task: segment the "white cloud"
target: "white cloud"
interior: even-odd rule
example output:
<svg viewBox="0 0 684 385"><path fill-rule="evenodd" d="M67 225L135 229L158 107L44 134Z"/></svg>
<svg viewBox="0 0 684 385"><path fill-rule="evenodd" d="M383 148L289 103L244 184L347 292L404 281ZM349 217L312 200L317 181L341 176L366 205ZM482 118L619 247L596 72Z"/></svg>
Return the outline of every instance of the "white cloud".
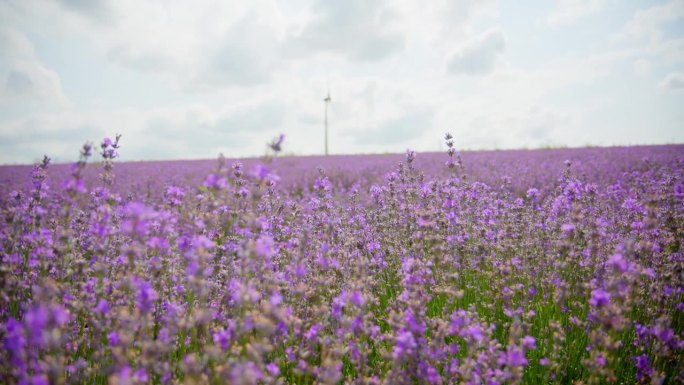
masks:
<svg viewBox="0 0 684 385"><path fill-rule="evenodd" d="M619 37L655 42L663 39L663 28L666 23L678 22L684 19L684 0L671 0L663 4L656 5L646 8L637 10L629 21L624 26L622 30L619 34Z"/></svg>
<svg viewBox="0 0 684 385"><path fill-rule="evenodd" d="M56 72L48 68L37 58L32 44L25 35L15 29L5 27L0 29L0 46L3 50L0 60L0 102L15 104L21 102L61 105L66 104L67 100L62 91L60 80Z"/></svg>
<svg viewBox="0 0 684 385"><path fill-rule="evenodd" d="M348 59L362 61L375 61L384 59L403 50L406 37L400 29L399 12L390 6L391 2L355 0L336 1L316 0L311 8L312 16L308 23L299 31L292 34L285 42L283 48L286 54L298 56L316 53L327 52L339 54Z"/></svg>
<svg viewBox="0 0 684 385"><path fill-rule="evenodd" d="M271 28L264 24L255 23L253 15L248 14L232 25L228 31L221 38L216 49L210 56L204 67L195 76L194 83L201 88L211 88L236 85L241 86L259 85L270 82L276 69L284 65L276 55L277 43L275 39L275 32Z"/></svg>
<svg viewBox="0 0 684 385"><path fill-rule="evenodd" d="M447 64L447 71L452 74L466 74L473 75L491 72L500 61L507 42L503 34L500 30L493 30L482 34L459 49L456 53L452 55Z"/></svg>
<svg viewBox="0 0 684 385"><path fill-rule="evenodd" d="M672 0L665 3L637 9L621 28L610 37L610 41L617 44L629 46L639 57L637 61L633 63L633 68L638 75L645 76L659 70L677 68L684 64L684 41L681 26L684 21L684 0Z"/></svg>
<svg viewBox="0 0 684 385"><path fill-rule="evenodd" d="M424 108L420 108L412 111L405 111L399 116L384 120L375 125L358 130L348 131L344 134L351 136L356 144L361 145L386 145L407 144L413 140L421 137L424 132L432 130L434 123L434 111Z"/></svg>
<svg viewBox="0 0 684 385"><path fill-rule="evenodd" d="M517 15L513 22L509 12L498 13L497 6L508 7L490 0L437 0L427 3L418 0L327 2L321 0L230 2L214 0L187 2L117 0L90 2L82 0L0 0L0 23L23 36L9 55L0 56L0 83L5 101L16 101L22 93L41 100L34 86L63 97L60 80L72 101L69 105L52 108L0 109L0 162L37 160L44 151L60 160L75 160L80 142L123 132L122 160L174 158L210 158L223 151L228 156L262 155L266 141L280 132L286 133L285 151L304 155L323 152L323 98L331 84L333 103L329 106L330 146L332 153L403 151L407 146L419 150L436 150L445 130L458 134L459 143L473 148L535 146L550 143L574 145L622 138L620 129L628 119L634 133L629 137L653 141L666 136L643 129L635 119L657 115L671 131L677 113L671 110L680 94L655 92L655 76L680 73L684 57L684 36L664 10L638 13L623 31L656 30L643 33L624 32L617 41L607 34L582 50L559 50L558 38L574 47L585 43L569 28L550 32L528 27L540 15ZM600 12L596 2L559 4L569 12L554 19L558 25L584 19L594 29L609 12ZM663 103L652 103L642 115L629 106L647 104L653 95ZM630 101L619 102L621 86L633 88ZM4 63L28 57L33 64L9 67ZM681 79L673 75L660 83L670 90ZM587 104L612 107L614 116L600 109L588 111ZM636 117L619 121L628 112ZM631 28L636 23L652 27ZM60 69L61 80L51 68Z"/></svg>
<svg viewBox="0 0 684 385"><path fill-rule="evenodd" d="M113 20L116 15L109 0L58 0L61 6L68 10L92 19L95 22L108 22Z"/></svg>
<svg viewBox="0 0 684 385"><path fill-rule="evenodd" d="M641 76L646 76L650 74L652 70L652 64L651 62L647 60L642 58L642 59L635 60L632 65L633 69L635 73Z"/></svg>
<svg viewBox="0 0 684 385"><path fill-rule="evenodd" d="M611 0L558 0L556 7L543 21L544 24L554 27L558 27L572 24L584 18L598 13L603 10L606 6L612 2Z"/></svg>
<svg viewBox="0 0 684 385"><path fill-rule="evenodd" d="M161 78L180 90L191 91L220 89L268 82L277 68L276 43L285 26L277 7L271 0L258 0L247 2L228 2L211 0L195 2L137 1L131 0L103 1L61 0L59 4L38 0L27 0L8 8L6 18L12 23L70 41L78 41L115 65Z"/></svg>
<svg viewBox="0 0 684 385"><path fill-rule="evenodd" d="M660 86L664 89L671 91L679 92L684 91L684 73L680 72L674 72L669 74L660 82Z"/></svg>
<svg viewBox="0 0 684 385"><path fill-rule="evenodd" d="M278 133L287 115L286 105L267 99L258 103L245 103L240 105L215 107L199 104L195 104L180 108L158 108L149 110L138 108L107 109L88 111L70 111L36 114L30 117L4 121L0 127L0 162L10 162L17 159L28 161L42 157L43 152L58 162L67 162L75 160L79 146L87 141L96 143L106 136L113 137L117 132L122 134L121 160L184 158L211 158L223 152L238 156L252 156L261 154L267 140Z"/></svg>
<svg viewBox="0 0 684 385"><path fill-rule="evenodd" d="M541 104L530 104L526 102L521 104L521 109L511 109L504 113L493 114L485 109L476 110L456 128L452 130L457 140L457 146L461 148L478 149L529 147L538 147L553 144L554 137L569 127L573 120L569 114L552 106Z"/></svg>

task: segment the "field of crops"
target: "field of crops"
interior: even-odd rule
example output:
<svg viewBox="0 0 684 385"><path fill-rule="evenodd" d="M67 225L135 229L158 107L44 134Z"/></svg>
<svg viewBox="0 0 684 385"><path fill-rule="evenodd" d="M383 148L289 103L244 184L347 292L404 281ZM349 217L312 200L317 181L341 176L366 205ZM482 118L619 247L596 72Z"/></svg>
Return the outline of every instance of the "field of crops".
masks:
<svg viewBox="0 0 684 385"><path fill-rule="evenodd" d="M449 153L313 157L273 157L243 160L116 163L117 151L125 151L125 142L107 139L96 147L84 146L79 161L72 165L0 166L0 383L15 384L342 384L393 384L684 383L684 149L683 145L524 151L456 152L448 135Z"/></svg>

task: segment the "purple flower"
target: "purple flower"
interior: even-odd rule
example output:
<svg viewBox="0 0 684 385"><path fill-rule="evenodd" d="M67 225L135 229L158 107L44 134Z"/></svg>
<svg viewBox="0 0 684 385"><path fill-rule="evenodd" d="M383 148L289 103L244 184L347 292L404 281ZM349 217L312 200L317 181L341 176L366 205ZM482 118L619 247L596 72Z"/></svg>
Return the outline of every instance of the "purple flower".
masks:
<svg viewBox="0 0 684 385"><path fill-rule="evenodd" d="M101 155L106 160L110 160L116 158L118 155L116 149L119 148L118 142L119 142L120 135L117 135L116 141L112 141L109 137L104 138L100 146L102 150Z"/></svg>
<svg viewBox="0 0 684 385"><path fill-rule="evenodd" d="M412 163L414 160L416 156L416 152L412 150L408 149L406 151L406 159L408 163Z"/></svg>
<svg viewBox="0 0 684 385"><path fill-rule="evenodd" d="M526 359L523 351L518 347L513 345L509 347L506 353L502 353L502 357L499 359L499 363L506 365L510 367L525 367L528 363L527 359Z"/></svg>
<svg viewBox="0 0 684 385"><path fill-rule="evenodd" d="M48 325L49 319L49 312L47 308L39 305L34 307L26 313L24 321L28 334L31 338L32 343L38 346L42 346L44 343L44 338L43 334Z"/></svg>
<svg viewBox="0 0 684 385"><path fill-rule="evenodd" d="M442 379L438 371L432 366L428 366L425 370L425 379L426 377L428 383L432 385L437 385L442 384Z"/></svg>
<svg viewBox="0 0 684 385"><path fill-rule="evenodd" d="M149 312L154 303L158 298L157 292L152 287L147 281L137 280L137 287L138 291L136 301L136 305L143 315Z"/></svg>
<svg viewBox="0 0 684 385"><path fill-rule="evenodd" d="M281 146L285 138L285 134L280 134L277 138L273 139L269 146L276 154L282 150Z"/></svg>
<svg viewBox="0 0 684 385"><path fill-rule="evenodd" d="M617 272L623 273L627 271L628 266L622 254L618 253L613 255L608 259L608 264L614 268Z"/></svg>
<svg viewBox="0 0 684 385"><path fill-rule="evenodd" d="M62 184L62 189L66 190L68 192L81 194L86 192L87 190L84 181L81 179L67 179L69 180L65 180Z"/></svg>
<svg viewBox="0 0 684 385"><path fill-rule="evenodd" d="M198 250L211 250L215 247L215 243L204 235L200 235L195 237L192 239L192 248L197 251Z"/></svg>
<svg viewBox="0 0 684 385"><path fill-rule="evenodd" d="M589 299L589 304L594 307L599 308L605 307L609 305L611 296L609 293L600 288L592 291L590 301Z"/></svg>
<svg viewBox="0 0 684 385"><path fill-rule="evenodd" d="M525 350L535 350L536 348L536 339L533 337L528 335L528 336L523 337L522 341L522 345Z"/></svg>
<svg viewBox="0 0 684 385"><path fill-rule="evenodd" d="M5 325L6 331L3 341L3 345L10 354L10 360L13 366L21 369L26 367L24 352L27 342L24 333L24 329L21 323L13 318L9 318Z"/></svg>
<svg viewBox="0 0 684 385"><path fill-rule="evenodd" d="M413 335L410 331L404 329L397 334L395 338L395 345L393 349L393 358L397 360L402 360L406 357L412 355L414 351L417 347L417 344Z"/></svg>
<svg viewBox="0 0 684 385"><path fill-rule="evenodd" d="M145 369L142 368L135 371L134 376L135 380L139 383L146 383L149 381L149 377Z"/></svg>
<svg viewBox="0 0 684 385"><path fill-rule="evenodd" d="M536 188L531 188L527 190L526 195L528 198L532 199L536 199L539 195L539 190Z"/></svg>
<svg viewBox="0 0 684 385"><path fill-rule="evenodd" d="M596 365L600 367L604 367L605 366L607 362L605 357L604 356L599 354L599 355L596 356L594 362L595 360Z"/></svg>
<svg viewBox="0 0 684 385"><path fill-rule="evenodd" d="M358 307L363 307L364 303L365 305L365 300L362 292L358 291L354 291L356 292L351 293L350 298L351 303Z"/></svg>
<svg viewBox="0 0 684 385"><path fill-rule="evenodd" d="M31 385L49 385L49 383L47 375L43 374L36 374L32 376L31 381Z"/></svg>
<svg viewBox="0 0 684 385"><path fill-rule="evenodd" d="M222 351L226 352L228 348L231 341L231 332L227 330L223 329L216 332L214 333L213 338L214 344L221 347Z"/></svg>
<svg viewBox="0 0 684 385"><path fill-rule="evenodd" d="M240 363L236 365L231 369L230 376L230 381L227 383L234 383L248 385L257 385L262 380L264 375L261 371L253 362L249 361L249 362Z"/></svg>
<svg viewBox="0 0 684 385"><path fill-rule="evenodd" d="M637 378L640 382L645 378L650 377L653 373L653 368L652 368L647 355L643 354L639 356L633 357L634 362L637 369Z"/></svg>
<svg viewBox="0 0 684 385"><path fill-rule="evenodd" d="M146 236L149 231L150 222L158 217L158 213L153 209L140 202L132 202L123 207L123 212L125 219L121 225L121 230L124 234L133 235Z"/></svg>
<svg viewBox="0 0 684 385"><path fill-rule="evenodd" d="M269 363L266 367L267 370L270 376L275 377L277 377L280 373L279 367L274 363Z"/></svg>
<svg viewBox="0 0 684 385"><path fill-rule="evenodd" d="M304 336L307 340L311 341L315 340L321 328L319 325L314 325L309 328L309 329L304 335Z"/></svg>
<svg viewBox="0 0 684 385"><path fill-rule="evenodd" d="M674 195L679 198L684 197L684 185L680 183L679 183L674 186Z"/></svg>
<svg viewBox="0 0 684 385"><path fill-rule="evenodd" d="M272 305L270 306L276 307L283 303L283 298L281 294L278 292L274 292L269 298L269 303Z"/></svg>
<svg viewBox="0 0 684 385"><path fill-rule="evenodd" d="M117 380L118 381L114 382L120 385L131 385L133 384L132 377L132 370L130 366L126 365L120 369L116 375Z"/></svg>
<svg viewBox="0 0 684 385"><path fill-rule="evenodd" d="M109 305L107 301L103 299L100 299L97 304L95 308L96 312L101 314L102 315L108 315L110 310Z"/></svg>
<svg viewBox="0 0 684 385"><path fill-rule="evenodd" d="M110 347L114 347L119 345L120 341L120 339L118 333L114 331L111 332L107 334L107 339Z"/></svg>
<svg viewBox="0 0 684 385"><path fill-rule="evenodd" d="M60 327L66 324L69 320L69 314L63 306L59 305L51 305L52 319L56 326Z"/></svg>
<svg viewBox="0 0 684 385"><path fill-rule="evenodd" d="M171 206L180 206L185 196L185 192L181 187L173 186L168 186L164 193L167 204Z"/></svg>
<svg viewBox="0 0 684 385"><path fill-rule="evenodd" d="M575 229L575 225L570 223L566 223L561 226L561 229L565 236L571 236Z"/></svg>
<svg viewBox="0 0 684 385"><path fill-rule="evenodd" d="M224 189L227 187L228 183L226 179L227 178L220 177L214 174L209 174L206 178L203 184L203 186L207 188L219 190Z"/></svg>
<svg viewBox="0 0 684 385"><path fill-rule="evenodd" d="M256 254L264 258L269 258L273 257L275 253L274 242L273 238L268 235L261 235L256 241L255 246Z"/></svg>
<svg viewBox="0 0 684 385"><path fill-rule="evenodd" d="M659 340L662 344L667 345L676 340L676 336L673 330L669 328L657 325L651 329L651 334Z"/></svg>
<svg viewBox="0 0 684 385"><path fill-rule="evenodd" d="M476 342L480 342L483 341L484 337L483 331L481 327L478 325L473 325L463 330L462 334L461 332L462 337L466 338L467 337L471 339Z"/></svg>
<svg viewBox="0 0 684 385"><path fill-rule="evenodd" d="M280 180L278 176L270 172L268 168L267 168L262 164L257 164L252 171L252 175L260 181L264 181L268 182L269 181L276 182Z"/></svg>

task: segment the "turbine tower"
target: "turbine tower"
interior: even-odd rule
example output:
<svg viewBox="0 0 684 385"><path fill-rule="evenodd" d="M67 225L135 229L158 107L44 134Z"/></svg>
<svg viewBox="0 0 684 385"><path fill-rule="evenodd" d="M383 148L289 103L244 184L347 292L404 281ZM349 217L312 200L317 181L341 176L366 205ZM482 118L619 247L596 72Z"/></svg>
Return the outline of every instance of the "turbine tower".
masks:
<svg viewBox="0 0 684 385"><path fill-rule="evenodd" d="M328 121L327 116L328 104L332 102L331 101L330 92L328 88L328 93L325 99L324 98L325 108L324 122L325 134L325 153L326 157L329 153L328 148Z"/></svg>

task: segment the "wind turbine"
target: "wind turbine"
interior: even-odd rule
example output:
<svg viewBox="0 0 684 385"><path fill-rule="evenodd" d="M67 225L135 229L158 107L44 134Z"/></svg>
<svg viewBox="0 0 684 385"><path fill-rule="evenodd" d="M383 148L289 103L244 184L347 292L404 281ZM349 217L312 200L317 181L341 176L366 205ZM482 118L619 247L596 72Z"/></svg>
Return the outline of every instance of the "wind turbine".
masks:
<svg viewBox="0 0 684 385"><path fill-rule="evenodd" d="M326 97L323 100L325 104L324 126L325 128L325 153L326 157L329 153L328 148L328 124L327 113L329 102L330 104L332 100L331 100L329 88L328 87L328 92Z"/></svg>

